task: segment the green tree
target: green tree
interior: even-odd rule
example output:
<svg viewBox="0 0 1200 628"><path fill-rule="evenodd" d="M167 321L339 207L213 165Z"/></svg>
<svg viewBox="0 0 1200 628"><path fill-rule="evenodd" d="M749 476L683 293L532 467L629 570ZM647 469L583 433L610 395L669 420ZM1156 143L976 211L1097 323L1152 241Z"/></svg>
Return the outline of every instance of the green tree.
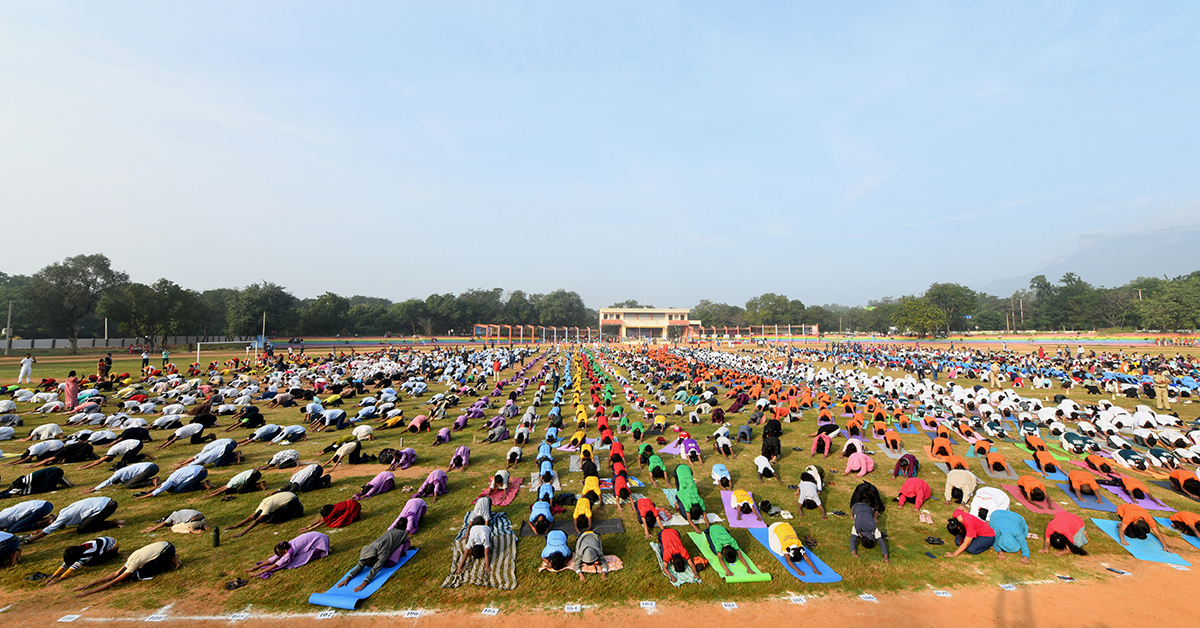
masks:
<svg viewBox="0 0 1200 628"><path fill-rule="evenodd" d="M227 320L227 313L229 305L238 295L238 290L230 288L220 288L201 292L199 298L202 311L202 317L197 323L197 331L206 338L222 334L228 329Z"/></svg>
<svg viewBox="0 0 1200 628"><path fill-rule="evenodd" d="M539 321L537 309L524 291L516 290L509 294L508 298L505 302L501 315L501 320L504 324L517 325L536 325Z"/></svg>
<svg viewBox="0 0 1200 628"><path fill-rule="evenodd" d="M748 300L745 307L745 319L748 324L755 325L763 325L800 323L803 318L804 304L797 300L789 300L786 296L773 293L766 293Z"/></svg>
<svg viewBox="0 0 1200 628"><path fill-rule="evenodd" d="M892 315L892 322L897 328L918 334L923 337L944 327L946 316L942 310L925 299L918 297L904 297L900 301Z"/></svg>
<svg viewBox="0 0 1200 628"><path fill-rule="evenodd" d="M99 313L116 321L123 328L134 336L147 338L152 346L166 344L166 336L187 334L197 329L204 319L206 312L198 292L186 289L164 278L151 285L132 283L112 291L100 300L98 307Z"/></svg>
<svg viewBox="0 0 1200 628"><path fill-rule="evenodd" d="M542 325L563 327L570 326L587 327L594 324L595 320L581 298L576 292L560 289L546 295L541 300L539 305L540 321Z"/></svg>
<svg viewBox="0 0 1200 628"><path fill-rule="evenodd" d="M81 321L93 313L104 296L128 283L128 274L112 270L110 259L102 254L74 256L47 266L36 273L25 287L25 291L32 315L40 319L51 329L66 334L70 341L72 353L76 354Z"/></svg>
<svg viewBox="0 0 1200 628"><path fill-rule="evenodd" d="M744 308L724 303L716 303L706 300L702 300L689 311L689 319L700 320L702 325L706 327L738 327L746 324Z"/></svg>
<svg viewBox="0 0 1200 628"><path fill-rule="evenodd" d="M326 292L310 303L300 315L300 327L303 334L317 336L330 336L344 333L348 325L347 315L351 307L350 300L331 292Z"/></svg>
<svg viewBox="0 0 1200 628"><path fill-rule="evenodd" d="M650 304L641 304L636 300L632 300L632 299L612 304L609 308L627 308L631 309L636 308L651 309L655 307Z"/></svg>
<svg viewBox="0 0 1200 628"><path fill-rule="evenodd" d="M393 304L389 309L389 316L397 330L403 330L415 336L420 334L433 335L432 326L433 322L428 310L426 302L419 299L409 299L402 302Z"/></svg>
<svg viewBox="0 0 1200 628"><path fill-rule="evenodd" d="M968 288L959 284L949 283L933 283L923 296L925 300L942 311L945 316L947 335L952 329L965 329L963 316L970 313L976 302L976 294Z"/></svg>
<svg viewBox="0 0 1200 628"><path fill-rule="evenodd" d="M393 322L389 314L388 308L378 303L359 303L349 308L346 319L351 333L357 336L377 336L389 331Z"/></svg>
<svg viewBox="0 0 1200 628"><path fill-rule="evenodd" d="M271 335L285 335L293 330L296 325L298 300L281 286L268 282L264 282L257 284L253 284L239 291L237 295L228 302L226 317L227 333L232 336L256 336L262 331L264 312L266 319L266 334Z"/></svg>

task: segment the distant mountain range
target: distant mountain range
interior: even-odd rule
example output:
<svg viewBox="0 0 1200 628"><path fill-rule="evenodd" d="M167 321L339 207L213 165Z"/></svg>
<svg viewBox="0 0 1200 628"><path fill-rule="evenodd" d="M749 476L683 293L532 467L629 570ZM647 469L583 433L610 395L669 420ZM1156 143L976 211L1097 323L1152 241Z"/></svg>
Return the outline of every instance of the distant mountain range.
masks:
<svg viewBox="0 0 1200 628"><path fill-rule="evenodd" d="M976 289L997 296L1007 296L1019 289L1028 289L1031 277L1043 275L1052 282L1057 282L1066 272L1073 272L1094 286L1116 287L1142 276L1166 276L1171 278L1200 270L1200 225L1129 234L1090 234L1081 236L1079 249L1069 256L1052 260L1026 274L993 281Z"/></svg>

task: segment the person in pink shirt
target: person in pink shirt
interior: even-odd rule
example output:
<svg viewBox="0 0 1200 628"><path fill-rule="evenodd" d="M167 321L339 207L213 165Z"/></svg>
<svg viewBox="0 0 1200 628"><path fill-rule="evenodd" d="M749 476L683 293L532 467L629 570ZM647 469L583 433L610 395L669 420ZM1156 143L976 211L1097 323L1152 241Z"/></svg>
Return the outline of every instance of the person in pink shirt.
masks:
<svg viewBox="0 0 1200 628"><path fill-rule="evenodd" d="M80 391L81 380L76 376L76 371L72 370L64 384L64 397L67 410L74 410L78 405L78 395Z"/></svg>
<svg viewBox="0 0 1200 628"><path fill-rule="evenodd" d="M849 456L845 472L846 475L856 471L858 476L861 477L873 471L874 467L873 459L867 454L860 452L855 452Z"/></svg>
<svg viewBox="0 0 1200 628"><path fill-rule="evenodd" d="M266 580L275 571L298 568L312 561L328 555L330 551L329 539L325 534L318 532L305 532L289 541L281 542L275 547L273 555L264 561L257 562L254 568L247 570L251 573L262 570L257 576Z"/></svg>
<svg viewBox="0 0 1200 628"><path fill-rule="evenodd" d="M924 501L931 499L932 495L932 490L929 484L925 481L916 477L912 477L905 481L900 490L898 498L899 504L902 508L909 501L914 502L914 511L919 511Z"/></svg>

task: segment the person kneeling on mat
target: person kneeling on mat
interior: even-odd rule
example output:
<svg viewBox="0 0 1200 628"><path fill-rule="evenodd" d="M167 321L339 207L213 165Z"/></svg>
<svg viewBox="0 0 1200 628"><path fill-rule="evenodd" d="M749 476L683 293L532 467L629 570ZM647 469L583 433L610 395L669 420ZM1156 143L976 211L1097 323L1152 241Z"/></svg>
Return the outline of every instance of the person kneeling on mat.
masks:
<svg viewBox="0 0 1200 628"><path fill-rule="evenodd" d="M1081 547L1087 544L1088 539L1083 519L1069 512L1062 511L1055 514L1054 518L1047 524L1044 534L1044 544L1041 553L1049 553L1051 548L1055 549L1057 557L1069 554L1084 556L1089 554Z"/></svg>
<svg viewBox="0 0 1200 628"><path fill-rule="evenodd" d="M769 546L771 551L785 560L786 564L802 577L806 573L796 564L802 561L806 562L814 575L821 575L820 571L815 566L792 526L785 522L778 522L773 524L768 528L769 536Z"/></svg>
<svg viewBox="0 0 1200 628"><path fill-rule="evenodd" d="M556 573L569 568L572 552L567 543L568 539L565 532L558 530L552 530L547 534L546 545L541 554L543 569Z"/></svg>
<svg viewBox="0 0 1200 628"><path fill-rule="evenodd" d="M659 532L658 539L661 551L662 567L663 572L672 583L676 582L675 573L682 573L686 570L690 571L693 578L699 578L694 566L677 530L670 528L666 528ZM670 569L665 568L670 564Z"/></svg>
<svg viewBox="0 0 1200 628"><path fill-rule="evenodd" d="M717 555L721 565L725 570L727 577L733 577L730 565L740 561L745 568L748 574L757 574L750 566L749 562L733 537L723 525L711 525L703 532L712 553Z"/></svg>
<svg viewBox="0 0 1200 628"><path fill-rule="evenodd" d="M261 523L267 523L278 524L299 517L303 515L303 507L298 497L293 492L283 491L269 496L261 500L253 513L228 529L236 529L249 524L247 529L232 538L238 538L247 534Z"/></svg>
<svg viewBox="0 0 1200 628"><path fill-rule="evenodd" d="M961 508L955 510L946 527L947 531L955 537L955 543L959 546L955 551L945 553L945 557L956 557L965 552L971 554L979 554L992 547L995 541L995 532L986 522Z"/></svg>
<svg viewBox="0 0 1200 628"><path fill-rule="evenodd" d="M1118 526L1118 540L1121 545L1128 545L1126 537L1141 540L1146 540L1152 532L1161 545L1163 550L1169 552L1171 551L1160 531L1157 524L1145 509L1135 504L1121 504L1117 509L1116 513L1121 520Z"/></svg>
<svg viewBox="0 0 1200 628"><path fill-rule="evenodd" d="M472 519L467 538L466 551L464 551L456 567L454 575L461 575L464 571L468 558L483 562L485 574L491 574L491 528L483 516L477 516Z"/></svg>
<svg viewBox="0 0 1200 628"><path fill-rule="evenodd" d="M573 564L573 570L578 574L580 581L584 582L583 568L588 565L596 567L600 570L602 580L607 580L608 566L604 554L601 539L595 532L588 530L579 535L577 539Z"/></svg>
<svg viewBox="0 0 1200 628"><path fill-rule="evenodd" d="M410 548L409 536L405 529L394 528L386 531L380 536L360 550L359 559L356 564L338 584L336 588L344 587L364 569L370 568L363 580L353 591L358 592L362 590L384 569L395 565L407 552Z"/></svg>

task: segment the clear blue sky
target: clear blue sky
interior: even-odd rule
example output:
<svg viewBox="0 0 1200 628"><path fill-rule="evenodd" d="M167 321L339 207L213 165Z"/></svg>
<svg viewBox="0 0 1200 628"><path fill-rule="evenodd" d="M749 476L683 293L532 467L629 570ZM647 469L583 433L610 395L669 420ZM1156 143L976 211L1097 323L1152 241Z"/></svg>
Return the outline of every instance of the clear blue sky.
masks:
<svg viewBox="0 0 1200 628"><path fill-rule="evenodd" d="M271 280L304 297L330 291L402 298L480 287L577 290L593 308L630 297L662 306L691 306L700 298L737 303L770 290L812 303L864 303L868 298L921 292L933 280L978 285L1024 273L1076 251L1081 238L1200 224L1200 5L1193 3L789 3L607 2L434 3L5 3L0 6L0 198L4 219L0 271L26 274L67 255L101 251L139 282L165 276L197 290ZM1171 251L1148 251L1172 275L1196 269L1171 267Z"/></svg>

